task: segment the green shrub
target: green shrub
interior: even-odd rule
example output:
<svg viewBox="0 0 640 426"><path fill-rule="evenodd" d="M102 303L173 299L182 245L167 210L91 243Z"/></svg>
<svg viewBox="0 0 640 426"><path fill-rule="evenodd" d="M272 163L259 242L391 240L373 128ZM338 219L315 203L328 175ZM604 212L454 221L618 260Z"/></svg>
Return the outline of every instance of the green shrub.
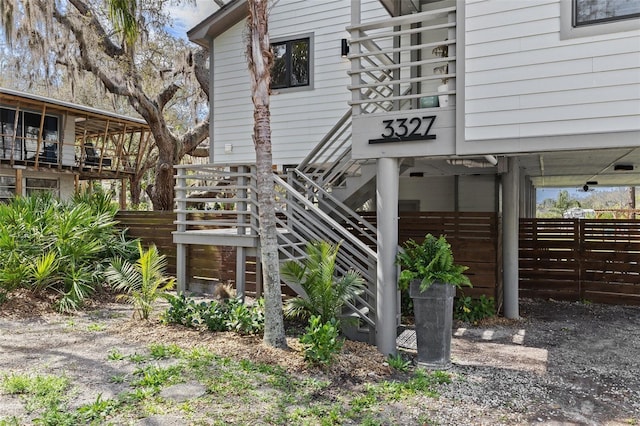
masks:
<svg viewBox="0 0 640 426"><path fill-rule="evenodd" d="M71 311L81 307L84 299L94 293L104 280L103 273L112 255L118 253L125 257L130 257L132 252L131 242L124 237L124 233L116 228L114 219L117 209L107 205L106 200L111 198L106 193L97 191L91 194L78 195L72 202L61 202L48 193L41 193L26 197L16 197L7 204L0 204L0 290L9 292L21 286L35 292L54 290L60 294L56 305L60 311Z"/></svg>
<svg viewBox="0 0 640 426"><path fill-rule="evenodd" d="M238 299L230 299L227 303L229 308L226 322L227 330L246 335L262 333L264 327L264 303L263 299L258 300L253 306L249 307Z"/></svg>
<svg viewBox="0 0 640 426"><path fill-rule="evenodd" d="M341 351L344 341L339 336L339 323L334 318L328 322L322 323L321 317L313 315L309 320L309 324L305 333L301 336L300 341L304 347L304 357L307 362L315 365L328 366L333 363L335 355Z"/></svg>
<svg viewBox="0 0 640 426"><path fill-rule="evenodd" d="M200 308L193 299L187 297L184 293L181 292L174 296L175 295L168 294L166 298L171 306L161 315L162 320L166 323L183 325L188 327L192 327L196 324L200 323Z"/></svg>
<svg viewBox="0 0 640 426"><path fill-rule="evenodd" d="M172 289L175 283L175 278L166 276L165 271L167 263L165 255L160 255L155 245L151 245L148 249L144 250L138 242L139 258L135 265L125 259L117 258L113 260L111 266L105 271L105 277L116 291L124 292L117 296L133 304L135 308L134 316L138 315L141 319L148 319L153 308L153 304L159 297L166 297L168 291Z"/></svg>
<svg viewBox="0 0 640 426"><path fill-rule="evenodd" d="M163 313L162 318L164 322L199 328L204 326L211 331L233 331L239 334L248 335L261 333L264 328L264 300L260 299L252 305L248 306L238 299L229 299L223 302L215 301L198 303L181 293L176 296L168 296L170 307Z"/></svg>
<svg viewBox="0 0 640 426"><path fill-rule="evenodd" d="M325 241L310 242L306 248L306 257L302 262L288 261L281 267L281 277L287 282L296 284L302 288L305 294L301 297L289 299L285 306L285 315L291 318L297 318L306 319L313 315L320 316L323 322L328 322L332 320L339 320L344 304L351 300L364 290L364 280L357 272L352 270L340 277L335 276L335 265L340 246L331 244Z"/></svg>
<svg viewBox="0 0 640 426"><path fill-rule="evenodd" d="M201 317L208 330L213 332L220 331L227 331L227 320L229 315L228 304L215 301L211 301L207 306L205 303L205 308L201 314Z"/></svg>
<svg viewBox="0 0 640 426"><path fill-rule="evenodd" d="M487 298L484 294L480 298L474 299L469 296L461 296L456 301L454 309L454 317L459 320L470 323L475 324L479 321L485 318L489 318L495 316L495 306L493 298Z"/></svg>

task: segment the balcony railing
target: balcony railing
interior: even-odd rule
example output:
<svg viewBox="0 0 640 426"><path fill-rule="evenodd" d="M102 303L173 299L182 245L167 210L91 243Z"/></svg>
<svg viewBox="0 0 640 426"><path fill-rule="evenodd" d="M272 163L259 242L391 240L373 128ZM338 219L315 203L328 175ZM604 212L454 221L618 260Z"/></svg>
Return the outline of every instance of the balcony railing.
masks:
<svg viewBox="0 0 640 426"><path fill-rule="evenodd" d="M351 35L351 47L349 56L352 66L350 73L351 77L352 106L354 115L390 111L451 106L455 105L456 33L456 6L353 25L348 28Z"/></svg>

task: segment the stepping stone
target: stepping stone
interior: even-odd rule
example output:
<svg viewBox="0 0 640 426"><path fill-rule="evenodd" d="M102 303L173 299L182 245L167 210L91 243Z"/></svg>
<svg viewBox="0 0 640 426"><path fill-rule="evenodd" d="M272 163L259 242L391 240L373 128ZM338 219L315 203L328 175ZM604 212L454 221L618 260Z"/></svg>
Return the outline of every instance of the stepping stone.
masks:
<svg viewBox="0 0 640 426"><path fill-rule="evenodd" d="M206 393L206 387L199 383L194 381L190 382L182 383L170 386L161 390L160 395L163 398L171 400L175 402L182 402L202 396Z"/></svg>

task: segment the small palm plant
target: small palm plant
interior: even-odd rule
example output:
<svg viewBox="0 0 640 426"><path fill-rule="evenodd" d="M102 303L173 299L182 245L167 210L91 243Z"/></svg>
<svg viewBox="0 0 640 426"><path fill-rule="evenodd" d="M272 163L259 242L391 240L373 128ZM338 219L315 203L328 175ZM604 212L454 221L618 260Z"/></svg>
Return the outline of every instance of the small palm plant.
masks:
<svg viewBox="0 0 640 426"><path fill-rule="evenodd" d="M106 279L116 291L123 292L117 297L135 305L134 315L146 320L152 311L154 302L161 297L167 297L167 292L174 287L175 279L164 274L167 263L165 256L160 255L155 245L151 245L146 251L139 242L138 247L140 256L135 265L121 258L115 258L105 272Z"/></svg>
<svg viewBox="0 0 640 426"><path fill-rule="evenodd" d="M350 270L341 277L335 276L335 267L340 245L334 245L325 241L307 243L306 250L306 258L301 262L290 260L281 267L281 275L284 280L299 285L303 291L300 297L289 299L285 306L285 316L293 318L307 319L313 315L320 317L322 323L326 323L339 320L339 316L345 303L351 300L364 289L364 280L356 271Z"/></svg>

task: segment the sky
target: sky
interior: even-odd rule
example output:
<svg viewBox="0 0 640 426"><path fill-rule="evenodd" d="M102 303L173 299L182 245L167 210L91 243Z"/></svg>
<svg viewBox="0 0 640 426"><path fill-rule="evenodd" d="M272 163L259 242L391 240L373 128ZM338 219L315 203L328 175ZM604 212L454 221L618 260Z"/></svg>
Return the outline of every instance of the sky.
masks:
<svg viewBox="0 0 640 426"><path fill-rule="evenodd" d="M178 6L174 5L169 6L169 14L174 20L174 27L168 29L170 33L176 37L186 39L186 32L202 21L216 11L219 8L213 0L195 0L195 5L184 3Z"/></svg>

